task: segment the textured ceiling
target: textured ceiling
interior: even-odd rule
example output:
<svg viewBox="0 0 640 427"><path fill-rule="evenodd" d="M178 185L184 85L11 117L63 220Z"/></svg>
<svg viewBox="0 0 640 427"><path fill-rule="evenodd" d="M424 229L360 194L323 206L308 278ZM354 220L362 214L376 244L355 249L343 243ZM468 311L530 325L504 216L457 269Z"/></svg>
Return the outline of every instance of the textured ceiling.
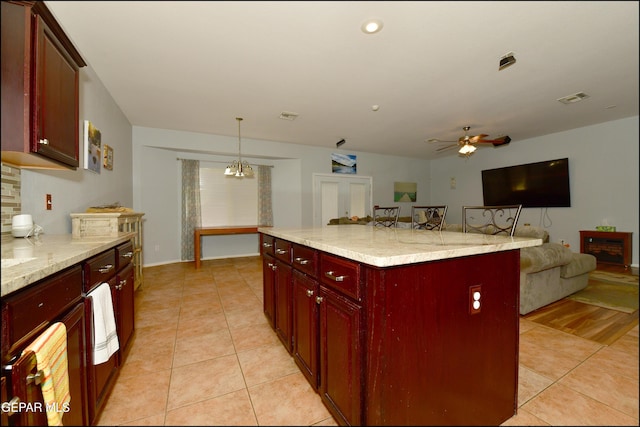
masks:
<svg viewBox="0 0 640 427"><path fill-rule="evenodd" d="M455 140L464 134L462 126L471 126L470 134L510 135L511 145L480 150L508 150L510 146L538 136L638 115L639 73L639 20L638 1L456 2L352 1L330 2L312 1L214 2L200 1L45 1L48 7L109 91L132 125L237 136L237 117L243 117L241 137L335 148L341 138L347 141L340 149L429 159L457 154L455 150L434 151L447 144L424 142L428 139ZM367 18L378 18L385 24L381 32L367 36L359 28ZM590 98L566 106L556 99L582 91ZM511 51L518 62L499 72L499 60ZM279 119L282 111L299 114L293 121Z"/></svg>

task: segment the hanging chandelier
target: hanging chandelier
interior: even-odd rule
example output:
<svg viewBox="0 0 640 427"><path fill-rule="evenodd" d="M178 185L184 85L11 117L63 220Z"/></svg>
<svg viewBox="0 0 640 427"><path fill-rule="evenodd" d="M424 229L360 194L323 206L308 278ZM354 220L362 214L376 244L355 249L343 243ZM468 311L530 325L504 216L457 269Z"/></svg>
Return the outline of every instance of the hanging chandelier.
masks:
<svg viewBox="0 0 640 427"><path fill-rule="evenodd" d="M230 164L226 167L224 174L228 176L234 176L239 178L246 177L253 177L254 173L252 168L247 161L242 161L241 154L241 142L240 125L243 118L235 117L238 122L238 161L235 160Z"/></svg>

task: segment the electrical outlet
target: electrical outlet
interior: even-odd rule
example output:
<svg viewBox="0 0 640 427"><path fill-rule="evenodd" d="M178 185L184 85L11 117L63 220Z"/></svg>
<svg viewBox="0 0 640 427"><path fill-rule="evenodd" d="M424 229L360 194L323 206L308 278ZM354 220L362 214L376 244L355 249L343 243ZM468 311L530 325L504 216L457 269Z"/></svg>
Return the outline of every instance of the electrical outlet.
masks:
<svg viewBox="0 0 640 427"><path fill-rule="evenodd" d="M51 194L46 194L46 210L52 210L52 198Z"/></svg>
<svg viewBox="0 0 640 427"><path fill-rule="evenodd" d="M482 304L481 297L482 299L481 285L478 285L469 287L469 312L471 315L480 313Z"/></svg>
<svg viewBox="0 0 640 427"><path fill-rule="evenodd" d="M452 189L456 189L456 179L455 177L451 177L450 180L450 188Z"/></svg>
<svg viewBox="0 0 640 427"><path fill-rule="evenodd" d="M157 243L154 247L155 252L159 252L160 250L160 245L157 245Z"/></svg>

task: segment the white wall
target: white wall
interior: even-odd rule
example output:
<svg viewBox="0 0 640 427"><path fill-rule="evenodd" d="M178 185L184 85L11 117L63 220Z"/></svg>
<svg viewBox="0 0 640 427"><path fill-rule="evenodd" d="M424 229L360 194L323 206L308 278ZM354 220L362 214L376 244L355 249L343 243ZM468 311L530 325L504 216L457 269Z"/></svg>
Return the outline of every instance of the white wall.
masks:
<svg viewBox="0 0 640 427"><path fill-rule="evenodd" d="M633 265L638 266L639 245L638 188L638 116L523 141L514 140L509 146L497 148L480 148L469 160L453 156L427 161L334 149L333 141L325 147L310 147L302 145L243 139L243 152L252 163L273 164L274 210L274 226L312 226L312 173L331 173L330 156L332 152L357 154L358 175L373 176L373 204L393 204L393 181L418 182L418 204L449 204L448 222L461 222L461 205L482 203L480 170L565 157L570 159L572 208L524 209L520 222L547 227L553 240L565 239L575 251L579 251L579 230L594 228L605 220L619 230L633 232ZM91 120L102 133L102 142L114 147L114 171L102 170L100 175L80 168L75 171L21 171L21 191L22 213L30 213L48 234L71 233L70 212L85 212L87 207L117 202L144 213L144 265L150 265L178 261L180 257L180 177L178 157L187 158L216 159L226 162L234 159L237 152L237 138L148 128L132 127L89 65L80 70L80 134L82 139L82 121ZM218 237L207 237L203 254L211 258L257 252L257 236L244 236L239 240L217 242ZM53 210L45 210L45 194L52 194ZM456 177L457 189L449 189L451 176ZM193 151L206 151L217 154L200 155ZM403 214L409 213L410 204L405 204ZM85 159L81 152L80 163Z"/></svg>
<svg viewBox="0 0 640 427"><path fill-rule="evenodd" d="M197 159L227 163L237 158L237 138L188 132L139 127L133 127L134 151L134 183L139 183L139 190L135 190L134 205L136 210L145 213L144 238L144 265L152 265L180 261L181 253L180 247L181 237L180 221L181 215L180 184L181 174L179 158ZM417 203L428 203L430 196L429 161L415 159L356 152L331 148L314 147L242 138L242 158L253 164L273 165L272 176L274 225L284 227L309 227L313 225L312 173L331 173L331 153L340 152L357 155L357 175L374 176L373 204L393 204L393 182L417 182L418 194ZM236 236L208 236L203 238L202 259L258 254L258 239L256 235L240 235ZM401 203L403 213L409 215L411 203Z"/></svg>
<svg viewBox="0 0 640 427"><path fill-rule="evenodd" d="M83 212L89 207L119 202L122 206L133 207L132 168L132 127L109 93L88 65L80 69L79 83L80 95L79 104L80 166L76 171L68 170L53 171L21 169L21 191L22 213L30 213L36 223L42 226L46 234L62 234L71 233L71 222L70 213ZM84 135L83 124L84 120L89 120L101 131L102 143L114 148L114 163L112 171L101 168L100 174L83 169L84 159L83 141ZM45 199L47 193L52 195L52 210L46 211Z"/></svg>
<svg viewBox="0 0 640 427"><path fill-rule="evenodd" d="M547 227L552 241L565 240L576 253L580 251L579 230L593 230L605 221L617 227L617 231L633 232L632 264L638 266L639 243L640 237L638 232L639 216L639 147L638 116L631 118L609 122L523 141L513 141L508 146L480 148L469 158L449 157L431 161L432 187L432 203L448 203L447 223L461 223L463 205L482 205L481 170L567 157L569 161L571 208L523 208L519 223ZM450 177L456 177L457 189L450 189Z"/></svg>

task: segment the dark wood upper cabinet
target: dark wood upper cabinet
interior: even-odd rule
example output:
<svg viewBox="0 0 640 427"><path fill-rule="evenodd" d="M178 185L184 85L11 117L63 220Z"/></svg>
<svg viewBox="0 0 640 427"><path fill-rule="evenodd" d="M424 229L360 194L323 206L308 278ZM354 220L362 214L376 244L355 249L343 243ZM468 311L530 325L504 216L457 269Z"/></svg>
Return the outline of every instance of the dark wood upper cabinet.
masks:
<svg viewBox="0 0 640 427"><path fill-rule="evenodd" d="M43 2L16 2L2 1L1 17L2 21L2 99L1 126L2 162L21 168L56 169L76 169L79 165L79 131L80 127L78 103L79 95L79 68L86 65L81 57Z"/></svg>

